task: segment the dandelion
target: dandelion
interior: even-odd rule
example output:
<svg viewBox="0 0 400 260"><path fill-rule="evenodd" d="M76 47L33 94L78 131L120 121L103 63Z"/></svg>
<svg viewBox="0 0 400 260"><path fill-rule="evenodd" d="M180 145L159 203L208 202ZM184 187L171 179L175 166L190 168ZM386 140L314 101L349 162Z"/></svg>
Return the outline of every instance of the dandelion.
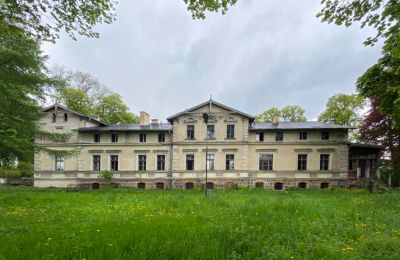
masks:
<svg viewBox="0 0 400 260"><path fill-rule="evenodd" d="M100 232L102 230L98 229L97 232Z"/></svg>
<svg viewBox="0 0 400 260"><path fill-rule="evenodd" d="M49 236L48 241L52 240L51 236L50 238Z"/></svg>

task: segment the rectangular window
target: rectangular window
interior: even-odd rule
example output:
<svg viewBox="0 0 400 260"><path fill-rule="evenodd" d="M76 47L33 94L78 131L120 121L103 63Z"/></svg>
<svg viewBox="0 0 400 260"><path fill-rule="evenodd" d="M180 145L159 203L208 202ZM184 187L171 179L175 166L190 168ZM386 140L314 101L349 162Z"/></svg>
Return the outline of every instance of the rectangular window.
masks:
<svg viewBox="0 0 400 260"><path fill-rule="evenodd" d="M273 170L273 155L271 154L260 154L259 157L259 170L268 171Z"/></svg>
<svg viewBox="0 0 400 260"><path fill-rule="evenodd" d="M58 171L64 171L64 158L61 156L56 156L55 159L55 170Z"/></svg>
<svg viewBox="0 0 400 260"><path fill-rule="evenodd" d="M186 157L186 170L194 170L194 155L192 154L187 154Z"/></svg>
<svg viewBox="0 0 400 260"><path fill-rule="evenodd" d="M138 155L138 170L141 171L146 171L146 155Z"/></svg>
<svg viewBox="0 0 400 260"><path fill-rule="evenodd" d="M207 169L210 170L214 170L214 154L207 154L206 159L207 157Z"/></svg>
<svg viewBox="0 0 400 260"><path fill-rule="evenodd" d="M234 170L234 154L227 154L226 157L226 170Z"/></svg>
<svg viewBox="0 0 400 260"><path fill-rule="evenodd" d="M99 143L100 141L100 133L96 133L93 135L93 139L95 143Z"/></svg>
<svg viewBox="0 0 400 260"><path fill-rule="evenodd" d="M276 132L276 136L275 140L278 141L283 141L283 132L279 131L281 132Z"/></svg>
<svg viewBox="0 0 400 260"><path fill-rule="evenodd" d="M192 140L194 139L194 125L187 125L187 139Z"/></svg>
<svg viewBox="0 0 400 260"><path fill-rule="evenodd" d="M321 133L321 139L324 140L329 140L329 132L325 131Z"/></svg>
<svg viewBox="0 0 400 260"><path fill-rule="evenodd" d="M110 170L113 171L118 171L118 155L110 155Z"/></svg>
<svg viewBox="0 0 400 260"><path fill-rule="evenodd" d="M302 140L307 140L307 132L302 131L302 132L299 133L299 139Z"/></svg>
<svg viewBox="0 0 400 260"><path fill-rule="evenodd" d="M227 125L227 139L234 139L234 132L235 126L233 125Z"/></svg>
<svg viewBox="0 0 400 260"><path fill-rule="evenodd" d="M213 139L215 136L215 126L213 125L207 125L207 138L209 139Z"/></svg>
<svg viewBox="0 0 400 260"><path fill-rule="evenodd" d="M157 169L158 171L162 171L165 170L165 155L157 155Z"/></svg>
<svg viewBox="0 0 400 260"><path fill-rule="evenodd" d="M56 113L52 113L52 122L55 123L56 122L57 114Z"/></svg>
<svg viewBox="0 0 400 260"><path fill-rule="evenodd" d="M329 154L321 154L320 157L320 169L321 171L325 171L329 169L329 156L330 158Z"/></svg>
<svg viewBox="0 0 400 260"><path fill-rule="evenodd" d="M139 142L142 143L146 143L146 134L144 133L140 133L139 136Z"/></svg>
<svg viewBox="0 0 400 260"><path fill-rule="evenodd" d="M259 142L263 142L264 140L264 133L256 133L256 141Z"/></svg>
<svg viewBox="0 0 400 260"><path fill-rule="evenodd" d="M158 136L158 142L160 143L164 143L165 141L165 133L159 133Z"/></svg>
<svg viewBox="0 0 400 260"><path fill-rule="evenodd" d="M100 157L101 159L100 155L93 155L93 171L99 171L101 170L100 165Z"/></svg>
<svg viewBox="0 0 400 260"><path fill-rule="evenodd" d="M299 171L306 170L307 170L307 154L299 154L298 157L298 169Z"/></svg>
<svg viewBox="0 0 400 260"><path fill-rule="evenodd" d="M64 122L67 122L68 120L68 114L66 113L64 113Z"/></svg>
<svg viewBox="0 0 400 260"><path fill-rule="evenodd" d="M118 141L118 134L116 133L112 133L111 136L111 142L113 143L117 143Z"/></svg>

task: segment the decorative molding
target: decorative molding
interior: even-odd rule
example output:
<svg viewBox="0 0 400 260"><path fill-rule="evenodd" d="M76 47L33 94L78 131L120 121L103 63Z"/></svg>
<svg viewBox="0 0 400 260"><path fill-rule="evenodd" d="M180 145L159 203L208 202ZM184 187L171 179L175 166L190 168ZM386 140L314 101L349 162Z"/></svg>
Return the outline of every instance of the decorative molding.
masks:
<svg viewBox="0 0 400 260"><path fill-rule="evenodd" d="M182 152L198 152L198 149L182 149Z"/></svg>
<svg viewBox="0 0 400 260"><path fill-rule="evenodd" d="M146 153L150 152L150 150L134 150L134 153Z"/></svg>
<svg viewBox="0 0 400 260"><path fill-rule="evenodd" d="M319 152L334 152L335 150L335 148L321 148L316 150Z"/></svg>
<svg viewBox="0 0 400 260"><path fill-rule="evenodd" d="M89 153L102 153L105 151L103 150L88 150Z"/></svg>
<svg viewBox="0 0 400 260"><path fill-rule="evenodd" d="M312 152L312 149L295 149L296 152L301 152L308 153Z"/></svg>
<svg viewBox="0 0 400 260"><path fill-rule="evenodd" d="M170 151L168 150L153 150L154 153L167 153Z"/></svg>
<svg viewBox="0 0 400 260"><path fill-rule="evenodd" d="M208 152L216 152L219 150L217 149L210 149L209 147ZM206 149L202 149L203 152L206 152Z"/></svg>
<svg viewBox="0 0 400 260"><path fill-rule="evenodd" d="M106 153L120 153L123 151L121 150L106 150Z"/></svg>
<svg viewBox="0 0 400 260"><path fill-rule="evenodd" d="M277 149L256 149L256 152L277 152Z"/></svg>
<svg viewBox="0 0 400 260"><path fill-rule="evenodd" d="M237 152L238 150L239 149L231 148L226 148L221 150L224 152Z"/></svg>

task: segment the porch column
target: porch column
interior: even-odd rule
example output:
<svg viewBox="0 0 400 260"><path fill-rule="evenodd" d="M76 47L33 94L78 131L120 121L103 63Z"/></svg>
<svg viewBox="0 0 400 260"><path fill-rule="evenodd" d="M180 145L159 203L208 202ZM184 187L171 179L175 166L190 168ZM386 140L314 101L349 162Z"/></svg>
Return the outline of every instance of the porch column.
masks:
<svg viewBox="0 0 400 260"><path fill-rule="evenodd" d="M368 178L370 177L370 173L369 175L370 171L369 167L366 167L365 172L365 177Z"/></svg>
<svg viewBox="0 0 400 260"><path fill-rule="evenodd" d="M359 166L357 169L357 179L360 178L361 174L361 169Z"/></svg>

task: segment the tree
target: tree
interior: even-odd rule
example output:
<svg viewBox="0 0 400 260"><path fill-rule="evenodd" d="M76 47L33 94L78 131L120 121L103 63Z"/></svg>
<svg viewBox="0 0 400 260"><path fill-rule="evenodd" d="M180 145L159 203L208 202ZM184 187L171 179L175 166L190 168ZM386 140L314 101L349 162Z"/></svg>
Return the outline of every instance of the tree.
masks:
<svg viewBox="0 0 400 260"><path fill-rule="evenodd" d="M263 112L256 116L256 122L272 122L273 117L275 116L282 117L285 122L302 122L307 120L305 116L304 115L305 110L300 107L301 106L293 105L288 105L280 109L276 107L273 107Z"/></svg>
<svg viewBox="0 0 400 260"><path fill-rule="evenodd" d="M82 90L77 88L65 87L67 88L63 88L60 92L60 97L63 103L69 108L85 115L92 115L93 111L93 103L90 99L88 95Z"/></svg>
<svg viewBox="0 0 400 260"><path fill-rule="evenodd" d="M108 95L101 97L98 102L94 108L95 113L104 123L111 124L122 123L124 124L139 123L139 117L130 112L128 106L124 104L121 96L117 93L113 93Z"/></svg>
<svg viewBox="0 0 400 260"><path fill-rule="evenodd" d="M393 121L391 118L381 113L378 108L379 101L374 97L371 101L371 108L366 116L363 121L362 125L360 129L361 141L366 142L364 143L378 144L383 146L385 155L383 160L385 172L393 175L395 185L400 185L400 130L395 128Z"/></svg>
<svg viewBox="0 0 400 260"><path fill-rule="evenodd" d="M60 31L64 30L71 38L76 39L76 34L82 35L88 37L98 37L98 34L92 30L93 26L98 23L105 23L109 24L115 20L114 8L115 4L115 0L87 0L83 1L75 0L48 0L44 1L34 0L2 0L0 3L0 20L9 25L12 25L24 31L35 39L54 42L59 36Z"/></svg>
<svg viewBox="0 0 400 260"><path fill-rule="evenodd" d="M192 17L195 19L206 19L205 12L217 12L221 11L222 14L225 14L228 9L228 7L233 5L236 4L237 0L184 0L185 4L187 4L188 8L187 6L188 11L192 13Z"/></svg>
<svg viewBox="0 0 400 260"><path fill-rule="evenodd" d="M358 127L362 119L361 114L362 109L364 109L365 105L365 100L362 96L355 94L348 95L346 94L337 94L331 97L330 97L326 105L325 111L321 113L318 118L318 121L335 124L344 125L352 127Z"/></svg>
<svg viewBox="0 0 400 260"><path fill-rule="evenodd" d="M378 0L364 0L338 1L322 0L323 8L316 16L321 17L322 21L339 25L349 26L356 22L361 22L361 27L370 26L376 29L376 35L368 38L363 44L373 46L380 38L384 40L382 53L383 55L376 64L369 69L358 80L356 85L361 94L370 98L375 98L378 103L378 109L385 115L391 118L396 128L400 130L400 61L400 29L400 2L396 0L390 0L386 1Z"/></svg>

